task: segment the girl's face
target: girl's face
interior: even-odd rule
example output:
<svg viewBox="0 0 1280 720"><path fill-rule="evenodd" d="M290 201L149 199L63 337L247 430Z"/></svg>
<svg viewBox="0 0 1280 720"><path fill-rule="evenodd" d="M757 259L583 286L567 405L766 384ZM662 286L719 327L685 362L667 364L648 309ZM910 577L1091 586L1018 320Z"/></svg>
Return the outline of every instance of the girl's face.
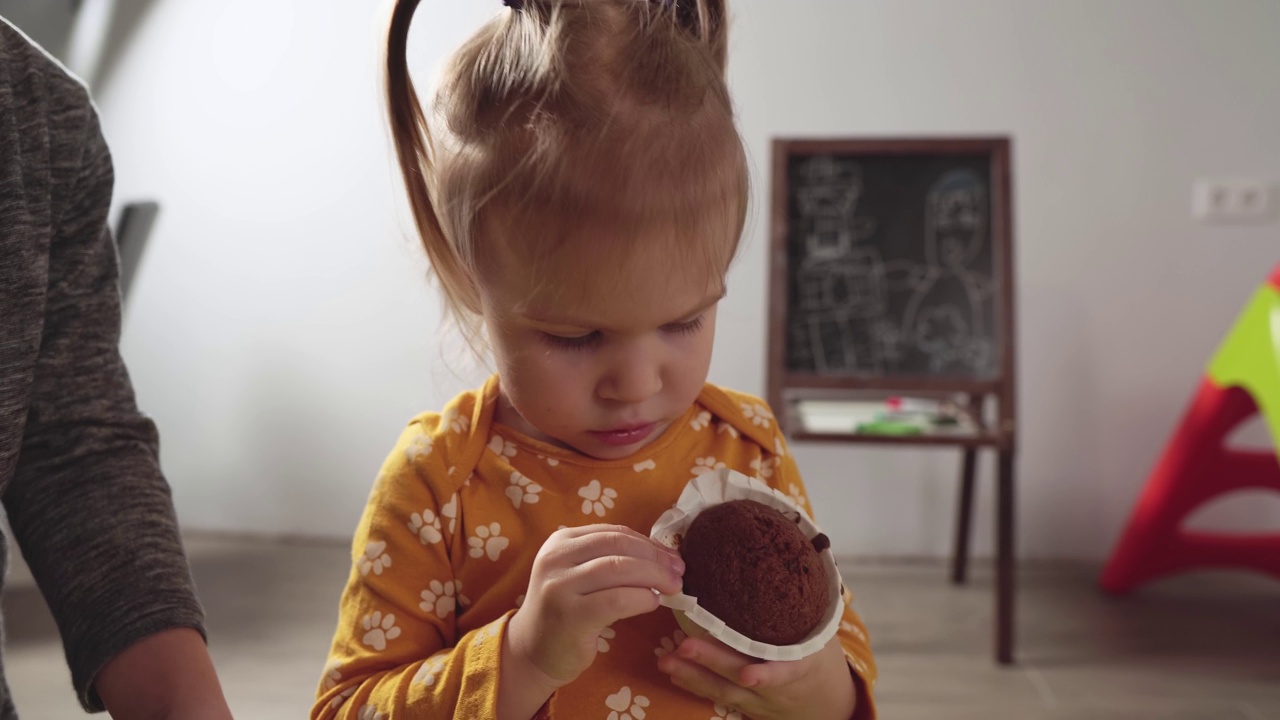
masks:
<svg viewBox="0 0 1280 720"><path fill-rule="evenodd" d="M700 273L672 273L668 257L631 257L617 282L588 282L597 289L583 293L559 292L515 262L488 274L484 290L484 316L503 389L497 420L535 438L605 460L625 458L657 438L692 405L706 381L712 350L717 304L723 295L722 277L711 283ZM571 282L589 270L559 272Z"/></svg>

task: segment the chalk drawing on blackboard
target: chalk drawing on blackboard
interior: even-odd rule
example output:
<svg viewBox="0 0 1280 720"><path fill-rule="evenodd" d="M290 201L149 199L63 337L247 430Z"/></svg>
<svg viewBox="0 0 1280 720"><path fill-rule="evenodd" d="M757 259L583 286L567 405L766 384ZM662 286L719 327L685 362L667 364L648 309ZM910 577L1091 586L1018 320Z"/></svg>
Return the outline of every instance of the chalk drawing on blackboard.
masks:
<svg viewBox="0 0 1280 720"><path fill-rule="evenodd" d="M806 312L829 310L843 310L856 317L872 317L882 314L885 308L886 290L885 268L877 248L852 248L846 255L815 263L805 263L797 273L799 310Z"/></svg>
<svg viewBox="0 0 1280 720"><path fill-rule="evenodd" d="M929 265L918 263L906 258L899 258L885 263L886 281L890 290L911 292L922 286L931 279L931 269Z"/></svg>
<svg viewBox="0 0 1280 720"><path fill-rule="evenodd" d="M883 368L884 358L878 339L871 330L873 324L861 322L849 312L840 310L831 310L808 314L806 321L812 356L816 369L823 372L847 372L851 369L879 370Z"/></svg>
<svg viewBox="0 0 1280 720"><path fill-rule="evenodd" d="M877 249L868 247L852 249L846 256L817 263L806 264L797 274L799 297L799 314L808 328L812 356L818 369L825 371L846 371L852 368L882 368L884 331L877 333L869 322L885 314L887 295L883 264Z"/></svg>
<svg viewBox="0 0 1280 720"><path fill-rule="evenodd" d="M804 254L795 276L797 294L795 312L796 328L803 334L792 347L803 348L792 361L808 364L823 372L882 371L886 358L895 356L894 350L886 353L886 339L897 335L874 321L886 312L888 293L885 265L878 248L857 244L875 234L875 220L857 212L863 189L862 170L856 162L825 156L808 159L798 170L803 183L796 192Z"/></svg>
<svg viewBox="0 0 1280 720"><path fill-rule="evenodd" d="M827 155L808 160L801 165L799 176L805 183L797 190L796 197L801 219L806 226L803 231L807 260L815 262L840 258L849 253L857 242L870 236L874 231L874 220L857 214L857 207L864 190L861 168L855 162L838 160Z"/></svg>
<svg viewBox="0 0 1280 720"><path fill-rule="evenodd" d="M925 199L925 264L905 274L914 288L903 319L903 337L928 357L931 371L944 372L958 368L975 373L990 373L995 367L994 349L985 321L993 292L992 280L973 267L988 239L988 190L985 182L969 170L955 170L943 174L930 188Z"/></svg>

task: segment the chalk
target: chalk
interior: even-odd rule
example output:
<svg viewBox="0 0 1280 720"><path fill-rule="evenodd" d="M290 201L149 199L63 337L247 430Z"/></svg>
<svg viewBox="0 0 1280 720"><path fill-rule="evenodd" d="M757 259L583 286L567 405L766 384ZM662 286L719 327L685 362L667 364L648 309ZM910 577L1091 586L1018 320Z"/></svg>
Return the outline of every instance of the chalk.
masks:
<svg viewBox="0 0 1280 720"><path fill-rule="evenodd" d="M859 424L856 428L856 433L865 434L902 436L919 435L923 433L923 429L917 424L883 420Z"/></svg>

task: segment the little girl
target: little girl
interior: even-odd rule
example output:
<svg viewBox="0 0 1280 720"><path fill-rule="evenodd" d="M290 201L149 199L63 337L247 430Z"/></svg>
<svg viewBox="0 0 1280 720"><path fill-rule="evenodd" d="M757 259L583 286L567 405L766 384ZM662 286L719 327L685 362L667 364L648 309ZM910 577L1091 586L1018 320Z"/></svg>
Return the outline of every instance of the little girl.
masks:
<svg viewBox="0 0 1280 720"><path fill-rule="evenodd" d="M770 410L758 399L706 384L718 302L743 228L748 196L746 161L725 82L727 21L724 0L514 0L455 54L443 78L429 124L407 73L406 40L417 0L396 2L387 47L387 98L395 143L418 231L452 313L492 354L498 372L484 386L410 422L381 470L354 539L354 567L341 601L338 628L311 717L374 720L413 718L621 720L814 719L874 718L875 666L862 623L847 606L839 635L817 654L796 662L758 662L710 639L687 639L654 593L681 589L681 558L647 538L648 530L694 476L725 466L759 478L809 508L800 476Z"/></svg>

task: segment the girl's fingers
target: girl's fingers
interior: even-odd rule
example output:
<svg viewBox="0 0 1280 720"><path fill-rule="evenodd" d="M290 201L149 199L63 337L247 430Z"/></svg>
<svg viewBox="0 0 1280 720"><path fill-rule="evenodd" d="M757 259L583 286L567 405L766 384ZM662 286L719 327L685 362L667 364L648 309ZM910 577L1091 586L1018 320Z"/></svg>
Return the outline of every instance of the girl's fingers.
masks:
<svg viewBox="0 0 1280 720"><path fill-rule="evenodd" d="M759 661L735 650L721 642L712 638L688 638L682 642L676 653L678 657L698 664L737 685L745 685L742 681L742 674L745 669Z"/></svg>
<svg viewBox="0 0 1280 720"><path fill-rule="evenodd" d="M557 553L558 566L582 565L602 557L614 556L638 558L678 569L683 572L683 562L676 552L660 545L648 537L622 526L596 526L598 530L567 538L563 549Z"/></svg>
<svg viewBox="0 0 1280 720"><path fill-rule="evenodd" d="M567 527L557 531L555 535L568 539L576 538L591 534L602 532L619 532L633 534L639 536L639 533L626 526L606 524L594 524L582 526Z"/></svg>
<svg viewBox="0 0 1280 720"><path fill-rule="evenodd" d="M583 597L580 607L581 618L584 623L605 628L620 620L652 612L659 608L658 595L648 588L621 587L602 590Z"/></svg>
<svg viewBox="0 0 1280 720"><path fill-rule="evenodd" d="M734 708L749 716L759 707L760 699L752 690L744 688L694 661L683 658L676 654L671 654L660 659L659 668L670 676L673 683L684 690L705 698L723 706Z"/></svg>
<svg viewBox="0 0 1280 720"><path fill-rule="evenodd" d="M766 691L790 685L814 670L813 664L807 658L799 661L783 662L768 662L752 664L746 667L741 671L740 682L743 686L759 691Z"/></svg>
<svg viewBox="0 0 1280 720"><path fill-rule="evenodd" d="M566 571L564 575L564 588L577 595L586 595L614 588L638 588L647 590L653 587L666 594L678 592L682 587L681 577L671 565L665 561L617 555L609 555L591 560Z"/></svg>

